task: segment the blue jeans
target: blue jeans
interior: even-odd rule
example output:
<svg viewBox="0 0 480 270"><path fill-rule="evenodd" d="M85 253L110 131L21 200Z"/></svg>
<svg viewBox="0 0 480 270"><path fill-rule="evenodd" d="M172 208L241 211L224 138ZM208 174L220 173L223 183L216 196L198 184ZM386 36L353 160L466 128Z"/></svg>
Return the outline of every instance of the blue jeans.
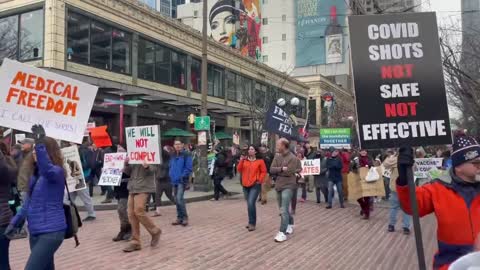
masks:
<svg viewBox="0 0 480 270"><path fill-rule="evenodd" d="M395 226L395 225L397 221L397 214L399 210L402 212L402 216L403 228L409 228L410 226L410 216L405 213L400 207L400 205L397 192L391 191L390 198L390 203L391 207L390 208L390 212L389 225Z"/></svg>
<svg viewBox="0 0 480 270"><path fill-rule="evenodd" d="M6 228L7 227L0 227L0 269L10 270L9 261L9 246L10 240L6 237L4 236L4 232Z"/></svg>
<svg viewBox="0 0 480 270"><path fill-rule="evenodd" d="M185 188L184 184L178 184L174 186L174 192L176 201L177 215L177 220L182 221L189 218L187 213L186 206L184 198Z"/></svg>
<svg viewBox="0 0 480 270"><path fill-rule="evenodd" d="M281 191L277 191L277 200L281 215L280 233L281 232L286 233L286 228L287 230L288 225L293 225L294 223L294 219L289 210L290 205L292 198L294 190L290 189L285 189Z"/></svg>
<svg viewBox="0 0 480 270"><path fill-rule="evenodd" d="M342 182L341 180L336 182L329 181L328 184L328 205L331 206L332 206L333 202L334 192L334 186L336 186L337 192L338 192L340 205L343 206L344 200L343 195Z"/></svg>
<svg viewBox="0 0 480 270"><path fill-rule="evenodd" d="M25 270L55 270L54 261L54 255L62 243L65 235L65 231L55 232L42 234L34 236L31 234L29 240L31 253L26 265Z"/></svg>
<svg viewBox="0 0 480 270"><path fill-rule="evenodd" d="M244 196L247 202L249 225L256 225L256 202L258 197L261 190L261 186L260 184L256 184L252 186L247 188L243 187Z"/></svg>

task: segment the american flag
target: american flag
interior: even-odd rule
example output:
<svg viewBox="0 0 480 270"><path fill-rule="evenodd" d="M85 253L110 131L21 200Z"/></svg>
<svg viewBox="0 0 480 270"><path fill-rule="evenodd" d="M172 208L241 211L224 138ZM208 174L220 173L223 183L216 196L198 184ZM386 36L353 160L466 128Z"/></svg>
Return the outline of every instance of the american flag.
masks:
<svg viewBox="0 0 480 270"><path fill-rule="evenodd" d="M308 139L309 135L309 120L307 115L307 118L305 124L301 129L300 127L299 133L306 139Z"/></svg>

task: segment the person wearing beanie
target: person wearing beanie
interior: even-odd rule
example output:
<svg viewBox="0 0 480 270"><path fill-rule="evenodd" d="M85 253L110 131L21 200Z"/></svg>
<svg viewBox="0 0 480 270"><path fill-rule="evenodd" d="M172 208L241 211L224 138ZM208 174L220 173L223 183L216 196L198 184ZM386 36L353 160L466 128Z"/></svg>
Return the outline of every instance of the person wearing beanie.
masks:
<svg viewBox="0 0 480 270"><path fill-rule="evenodd" d="M452 154L452 167L447 174L425 185L416 188L416 196L420 217L434 213L437 221L437 229L438 251L435 255L433 269L447 270L450 264L459 258L473 251L476 240L480 232L480 187L480 146L475 139L462 134L455 137ZM414 161L412 148L402 147L399 152L398 161L398 170L399 176L396 183L398 196L402 209L408 214L412 214L411 203L409 195L407 172L412 169Z"/></svg>

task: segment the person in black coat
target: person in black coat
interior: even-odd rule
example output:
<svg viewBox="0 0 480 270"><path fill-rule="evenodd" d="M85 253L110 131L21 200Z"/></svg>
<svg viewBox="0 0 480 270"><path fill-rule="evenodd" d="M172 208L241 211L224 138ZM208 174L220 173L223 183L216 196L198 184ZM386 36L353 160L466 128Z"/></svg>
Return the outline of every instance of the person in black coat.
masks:
<svg viewBox="0 0 480 270"><path fill-rule="evenodd" d="M327 210L332 208L334 192L334 186L336 186L337 191L339 195L340 208L344 208L344 204L342 184L342 172L343 164L341 159L339 156L339 151L335 149L331 149L331 156L327 159L328 179L329 180L328 185L329 194L328 195L328 203Z"/></svg>
<svg viewBox="0 0 480 270"><path fill-rule="evenodd" d="M224 195L224 196L228 196L228 192L223 186L221 182L222 182L226 174L227 166L228 166L227 161L227 157L225 151L224 151L222 146L218 145L215 149L216 157L215 155L214 172L212 178L213 178L214 188L214 198L211 200L218 201L221 193L225 194Z"/></svg>
<svg viewBox="0 0 480 270"><path fill-rule="evenodd" d="M113 196L118 200L117 211L120 222L120 231L115 238L111 239L115 242L125 240L129 240L131 236L131 225L128 218L128 202L129 192L127 187L128 185L129 175L122 173L122 178L120 186L115 186L113 190Z"/></svg>
<svg viewBox="0 0 480 270"><path fill-rule="evenodd" d="M162 164L158 167L158 171L156 174L156 188L155 201L156 209L154 217L161 216L160 209L162 202L162 196L164 192L168 199L175 205L175 200L173 196L173 187L169 175L169 166L170 154L164 149L162 149Z"/></svg>

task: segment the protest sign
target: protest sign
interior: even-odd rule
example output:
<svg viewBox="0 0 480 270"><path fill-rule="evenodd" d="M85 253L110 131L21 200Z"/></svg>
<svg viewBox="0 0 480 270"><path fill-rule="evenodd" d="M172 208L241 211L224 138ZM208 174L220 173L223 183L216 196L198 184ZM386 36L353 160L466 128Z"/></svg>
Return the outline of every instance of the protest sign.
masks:
<svg viewBox="0 0 480 270"><path fill-rule="evenodd" d="M355 201L360 198L365 197L381 197L385 196L385 190L384 181L379 181L367 182L366 177L369 171L369 169L365 167L360 167L357 173L350 172L348 175L348 201ZM375 167L380 176L381 174L380 167Z"/></svg>
<svg viewBox="0 0 480 270"><path fill-rule="evenodd" d="M83 138L85 129L94 101L98 88L94 86L63 76L5 58L0 69L0 112L0 123L4 126L27 132L31 131L32 124L42 124L48 136L70 142L81 143Z"/></svg>
<svg viewBox="0 0 480 270"><path fill-rule="evenodd" d="M124 166L127 155L127 153L112 153L108 154L105 154L104 159L104 165L102 169L101 177L100 177L98 185L103 186L119 186L121 182Z"/></svg>
<svg viewBox="0 0 480 270"><path fill-rule="evenodd" d="M64 160L64 168L66 171L66 175L67 175L66 179L69 190L71 192L84 189L86 188L86 184L81 161L78 150L77 146L72 146L61 149Z"/></svg>
<svg viewBox="0 0 480 270"><path fill-rule="evenodd" d="M88 137L90 133L90 129L95 128L96 126L95 122L89 122L89 124L88 122L84 133L84 137Z"/></svg>
<svg viewBox="0 0 480 270"><path fill-rule="evenodd" d="M285 138L290 139L293 137L292 134L292 121L287 113L280 107L274 104L273 104L266 113L265 124L266 130Z"/></svg>
<svg viewBox="0 0 480 270"><path fill-rule="evenodd" d="M240 143L240 136L236 131L233 135L233 144L235 145L239 145Z"/></svg>
<svg viewBox="0 0 480 270"><path fill-rule="evenodd" d="M159 126L153 126L126 127L126 135L127 149L129 161L130 164L142 164L145 159L147 164L161 164L160 145L160 131Z"/></svg>
<svg viewBox="0 0 480 270"><path fill-rule="evenodd" d="M207 143L207 132L205 131L199 131L198 134L198 145L206 145Z"/></svg>
<svg viewBox="0 0 480 270"><path fill-rule="evenodd" d="M331 147L338 149L351 149L351 128L321 128L320 131L320 147L323 149L327 149Z"/></svg>
<svg viewBox="0 0 480 270"><path fill-rule="evenodd" d="M26 138L26 134L21 134L22 133L18 134L15 134L15 143L13 144L22 143L20 142Z"/></svg>
<svg viewBox="0 0 480 270"><path fill-rule="evenodd" d="M319 175L320 173L320 159L304 159L306 160L301 160L302 170L300 173L302 176L311 175Z"/></svg>
<svg viewBox="0 0 480 270"><path fill-rule="evenodd" d="M399 14L356 16L349 16L349 24L356 103L360 142L362 148L369 149L379 149L404 145L413 146L428 145L451 144L452 140L443 74L435 13L403 13Z"/></svg>
<svg viewBox="0 0 480 270"><path fill-rule="evenodd" d="M263 132L261 136L261 144L264 145L268 145L268 134L269 136L268 132Z"/></svg>
<svg viewBox="0 0 480 270"><path fill-rule="evenodd" d="M415 178L428 178L429 176L430 171L438 168L442 167L443 158L418 158L416 160L415 158L414 174Z"/></svg>
<svg viewBox="0 0 480 270"><path fill-rule="evenodd" d="M98 127L90 128L90 135L93 142L96 146L101 148L104 147L108 147L112 146L111 138L110 137L107 131L107 126L102 126Z"/></svg>

